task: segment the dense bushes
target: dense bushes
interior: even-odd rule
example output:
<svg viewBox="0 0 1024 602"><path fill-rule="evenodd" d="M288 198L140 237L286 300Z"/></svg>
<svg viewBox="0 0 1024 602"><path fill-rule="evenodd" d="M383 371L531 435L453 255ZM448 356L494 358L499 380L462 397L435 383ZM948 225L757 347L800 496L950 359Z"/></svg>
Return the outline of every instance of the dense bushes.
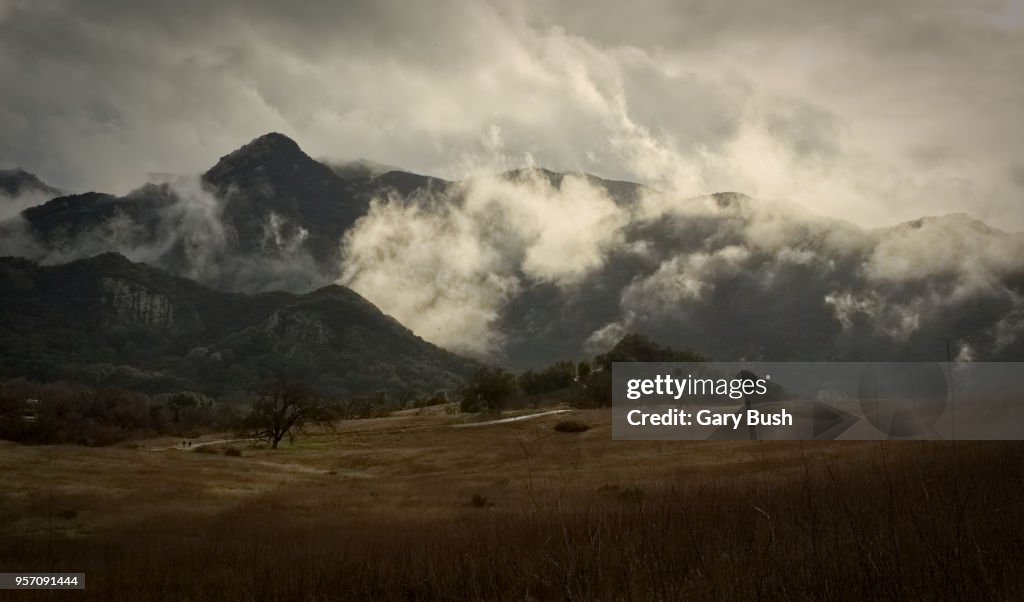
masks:
<svg viewBox="0 0 1024 602"><path fill-rule="evenodd" d="M611 406L612 402L612 367L615 362L706 362L710 359L692 350L677 350L670 347L661 345L646 335L635 333L625 335L610 351L595 357L595 371L591 372L588 367L580 372L580 383L574 402L577 407L590 408Z"/></svg>
<svg viewBox="0 0 1024 602"><path fill-rule="evenodd" d="M710 359L692 350L678 350L662 345L645 335L635 333L624 336L611 350L597 356L592 363L586 360L576 363L572 361L559 361L539 370L527 370L516 377L499 367L485 367L472 376L460 391L459 410L465 412L500 411L510 406L524 407L529 402L536 408L541 401L569 402L578 407L585 408L607 407L612 404L612 365L616 362L704 362Z"/></svg>
<svg viewBox="0 0 1024 602"><path fill-rule="evenodd" d="M569 361L557 362L538 372L528 370L520 375L518 379L519 386L523 393L527 395L541 394L566 388L572 385L575 379L575 367L573 362Z"/></svg>
<svg viewBox="0 0 1024 602"><path fill-rule="evenodd" d="M133 438L163 434L179 434L186 431L204 428L223 431L234 427L238 418L237 408L229 404L216 402L192 392L152 397L123 389L110 387L91 387L80 384L61 382L42 384L20 379L0 383L0 438L24 443L106 445Z"/></svg>
<svg viewBox="0 0 1024 602"><path fill-rule="evenodd" d="M484 367L479 370L466 382L461 391L460 412L479 412L483 411L498 412L503 410L507 402L517 395L518 389L515 375L506 371L500 367Z"/></svg>
<svg viewBox="0 0 1024 602"><path fill-rule="evenodd" d="M167 434L178 436L197 431L236 432L244 426L243 422L250 409L250 402L219 401L192 391L151 396L117 387L92 387L72 382L39 383L23 379L0 381L0 439L24 443L57 444L107 445L131 439ZM357 419L387 416L390 412L408 407L420 408L448 402L447 392L441 390L428 395L412 391L398 400L382 390L372 394L324 399L323 404L330 407L332 419Z"/></svg>

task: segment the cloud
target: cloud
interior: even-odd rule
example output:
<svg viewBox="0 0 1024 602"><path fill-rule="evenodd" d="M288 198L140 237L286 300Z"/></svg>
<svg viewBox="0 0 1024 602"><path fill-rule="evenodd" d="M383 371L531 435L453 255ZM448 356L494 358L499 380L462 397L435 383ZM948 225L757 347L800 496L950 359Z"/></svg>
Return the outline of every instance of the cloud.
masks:
<svg viewBox="0 0 1024 602"><path fill-rule="evenodd" d="M343 243L343 282L429 340L458 351L482 357L500 356L520 330L544 329L541 313L517 323L518 300L537 287L553 285L558 305L567 306L583 296L589 305L605 306L611 296L618 308L613 317L582 333L588 352L599 352L629 330L679 329L683 332L726 332L734 324L799 322L806 314L832 318L814 327L828 346L864 335L904 345L928 336L955 315L975 315L992 340L971 343L984 352L1014 343L1020 300L1010 288L1022 271L1019 263L1024 239L957 215L874 229L827 218L792 203L728 194L686 198L641 187L638 196L609 196L607 184L581 176L556 177L537 169L497 176L475 177L426 198L406 199L390 196L374 200L370 213L356 224Z"/></svg>
<svg viewBox="0 0 1024 602"><path fill-rule="evenodd" d="M738 246L727 246L710 253L697 253L676 256L661 264L651 276L638 279L622 292L622 304L635 313L664 313L685 312L688 304L705 300L706 295L714 286L714 280L744 268L744 263L750 258L750 253L746 248Z"/></svg>
<svg viewBox="0 0 1024 602"><path fill-rule="evenodd" d="M719 195L674 201L646 199L645 217L633 222L623 252L638 250L649 262L620 290L618 316L590 332L584 348L597 353L631 330L662 332L697 340L724 353L734 353L748 341L770 347L772 353L783 353L801 328L816 339L811 355L857 349L863 354L923 345L934 348L941 340L964 338L955 344L969 346L974 357L998 353L1020 342L1023 304L1017 283L1023 275L1024 237L994 229L960 214L919 220L888 228L870 229L822 217L794 205L734 195ZM781 338L771 344L763 342L772 337Z"/></svg>
<svg viewBox="0 0 1024 602"><path fill-rule="evenodd" d="M885 300L876 291L857 294L847 292L826 295L824 299L825 304L832 307L837 318L845 331L853 330L857 317L865 317L872 325L873 332L885 335L898 342L905 342L921 327L922 310L913 306L920 306L924 300L917 299L909 305L903 305Z"/></svg>
<svg viewBox="0 0 1024 602"><path fill-rule="evenodd" d="M486 152L497 142L516 162L636 180L688 196L735 189L760 197L789 198L822 213L874 226L930 215L964 210L1019 230L1024 226L1015 158L1024 151L1024 126L1017 109L1024 101L1024 79L1018 67L1024 48L1020 3L829 3L789 0L769 9L757 3L659 2L616 3L446 0L423 8L392 0L288 5L271 2L148 2L144 7L114 0L0 1L0 78L6 83L0 115L0 163L19 164L68 189L120 192L139 186L143 173L197 173L215 158L269 129L289 133L317 157L364 157L457 179L467 175L467 159Z"/></svg>
<svg viewBox="0 0 1024 602"><path fill-rule="evenodd" d="M567 175L557 185L541 170L527 170L501 176L474 177L435 196L411 202L395 197L375 198L367 215L358 222L344 239L342 283L357 291L420 335L437 344L484 357L499 351L504 336L493 327L503 307L527 283L549 282L570 287L601 266L605 255L616 243L629 215L600 188L581 176Z"/></svg>
<svg viewBox="0 0 1024 602"><path fill-rule="evenodd" d="M38 191L27 191L16 195L10 196L0 192L0 222L15 217L24 209L42 204L54 196L54 195L48 192Z"/></svg>
<svg viewBox="0 0 1024 602"><path fill-rule="evenodd" d="M210 193L196 177L178 177L160 185L146 185L118 201L122 206L103 218L92 222L87 215L70 216L66 222L45 234L45 244L40 244L39 235L21 216L0 223L0 255L22 256L44 264L60 264L110 251L119 252L130 260L156 266L216 288L254 292L273 290L305 291L333 280L338 273L316 262L303 245L308 231L271 212L258 224L263 231L262 248L255 253L243 253L236 245L237 237L233 226L223 216L225 200ZM128 210L133 202L148 208L142 211ZM60 201L67 203L87 202L73 198Z"/></svg>
<svg viewBox="0 0 1024 602"><path fill-rule="evenodd" d="M1024 229L1019 158L1024 152L1023 6L1018 2L839 3L786 0L782 3L638 2L554 2L550 0L449 0L417 6L395 0L318 3L156 1L144 5L113 0L0 1L0 81L6 82L0 110L0 164L18 164L67 189L131 190L150 172L197 173L239 144L269 130L285 131L316 157L366 158L467 182L418 204L382 196L346 238L343 281L429 340L482 356L500 352L508 336L499 323L511 300L523 292L551 286L568 299L597 278L616 299L618 314L587 328L600 340L680 305L710 313L707 303L734 290L749 296L807 286L804 310L826 310L839 330L882 311L885 336L913 337L937 319L946 303L992 298L1001 307L1017 307L1004 283L1015 274L1021 239L948 219L877 229L928 215L965 211L1010 230ZM178 253L192 259L189 275L238 287L302 287L317 269L297 248L303 232L270 216L263 228L274 258L260 265L220 261L231 232L216 217L220 202L187 188L175 189L166 219L185 230L139 245L138 224L117 220L98 233L136 259L169 263ZM648 186L633 203L613 198L584 178L495 178L492 174L524 165L638 181ZM1010 341L1018 323L1010 318L992 336ZM65 256L86 253L89 241L69 245ZM706 196L717 191L741 191L755 198ZM611 274L631 273L636 279L620 283Z"/></svg>
<svg viewBox="0 0 1024 602"><path fill-rule="evenodd" d="M36 253L28 249L18 253L46 264L63 263L115 250L134 261L163 266L172 254L179 254L184 261L178 269L185 269L184 275L203 281L215 267L217 257L224 252L226 237L220 213L221 202L204 190L196 178L181 178L167 184L146 186L129 194L127 200L155 206L155 224L140 223L128 212L116 210L106 219L78 224L70 220L49 234L45 248L39 247Z"/></svg>
<svg viewBox="0 0 1024 602"><path fill-rule="evenodd" d="M978 291L999 287L1007 277L1021 271L1021 259L1024 255L1024 237L1004 233L963 215L950 215L942 217L917 220L878 233L879 240L864 268L868 277L875 282L916 282L939 281L945 278L955 278L956 286L952 293L956 296L967 296Z"/></svg>

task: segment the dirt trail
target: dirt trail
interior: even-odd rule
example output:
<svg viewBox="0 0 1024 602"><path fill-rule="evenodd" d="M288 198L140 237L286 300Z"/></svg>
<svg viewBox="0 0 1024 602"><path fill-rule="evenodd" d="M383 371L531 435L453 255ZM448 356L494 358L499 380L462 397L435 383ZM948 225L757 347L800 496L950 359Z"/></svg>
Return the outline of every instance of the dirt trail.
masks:
<svg viewBox="0 0 1024 602"><path fill-rule="evenodd" d="M518 422L546 416L572 412L572 409L559 409L554 410L487 421L450 425L451 428L466 428ZM200 448L212 445L235 443L252 441L255 439L241 438L234 439L221 439L199 442L193 442L191 446L183 447L179 445L157 448L151 448L150 451L169 451L173 450L182 451L193 451ZM434 427L424 427L429 429Z"/></svg>
<svg viewBox="0 0 1024 602"><path fill-rule="evenodd" d="M568 409L555 410L538 413L488 421L451 425L451 428L464 428L484 426L522 421L545 416L571 412L574 410Z"/></svg>
<svg viewBox="0 0 1024 602"><path fill-rule="evenodd" d="M192 451L199 448L212 445L250 441L253 439L240 438L238 439L221 439L202 442L194 442L190 447L183 447L178 445L160 448L153 448L149 451L167 451L171 450L186 451Z"/></svg>

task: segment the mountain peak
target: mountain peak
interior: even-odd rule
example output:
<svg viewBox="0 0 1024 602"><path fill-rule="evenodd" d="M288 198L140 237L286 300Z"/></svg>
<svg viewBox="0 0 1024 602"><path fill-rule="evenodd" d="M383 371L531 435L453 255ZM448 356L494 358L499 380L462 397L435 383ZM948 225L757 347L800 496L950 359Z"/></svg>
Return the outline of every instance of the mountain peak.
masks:
<svg viewBox="0 0 1024 602"><path fill-rule="evenodd" d="M278 132L271 132L256 138L241 148L241 151L248 150L252 152L266 151L271 152L302 152L298 144L293 140L287 136Z"/></svg>
<svg viewBox="0 0 1024 602"><path fill-rule="evenodd" d="M273 159L283 159L309 158L294 140L283 134L276 132L271 132L258 137L220 159L218 166L226 162L236 162L244 160L253 161Z"/></svg>
<svg viewBox="0 0 1024 602"><path fill-rule="evenodd" d="M238 149L220 158L217 164L204 174L204 179L217 187L224 187L237 184L239 179L248 179L252 177L271 177L286 175L293 177L299 173L311 173L316 176L323 177L323 172L330 172L329 168L317 162L304 152L294 140L280 133L272 132L259 137Z"/></svg>
<svg viewBox="0 0 1024 602"><path fill-rule="evenodd" d="M271 133L259 137L222 158L202 176L205 187L223 200L221 215L225 225L232 231L233 245L244 252L276 257L298 245L319 261L334 265L337 258L339 233L345 231L368 211L369 199L356 197L349 182L338 176L331 168L307 155L293 140L279 133Z"/></svg>

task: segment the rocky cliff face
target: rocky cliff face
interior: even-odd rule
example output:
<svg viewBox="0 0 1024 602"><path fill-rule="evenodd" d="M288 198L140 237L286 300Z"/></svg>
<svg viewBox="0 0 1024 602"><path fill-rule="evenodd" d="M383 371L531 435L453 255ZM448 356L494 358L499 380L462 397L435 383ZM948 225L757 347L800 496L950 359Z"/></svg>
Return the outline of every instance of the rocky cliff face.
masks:
<svg viewBox="0 0 1024 602"><path fill-rule="evenodd" d="M176 320L175 309L170 299L164 295L152 292L139 284L122 279L101 277L99 283L104 305L110 313L106 317L108 322L119 322L148 327L171 328L175 326Z"/></svg>
<svg viewBox="0 0 1024 602"><path fill-rule="evenodd" d="M278 311L273 314L265 325L265 330L271 333L279 344L286 348L298 345L327 345L330 340L330 330L321 317L312 312L306 311L290 311L286 312Z"/></svg>
<svg viewBox="0 0 1024 602"><path fill-rule="evenodd" d="M212 395L240 395L261 382L278 379L301 380L325 394L345 394L384 390L392 391L452 389L479 366L421 340L353 291L334 285L303 296L281 293L250 295L219 292L112 253L57 266L43 266L26 260L0 257L0 377L26 377L44 381L72 380L158 392L193 390Z"/></svg>

